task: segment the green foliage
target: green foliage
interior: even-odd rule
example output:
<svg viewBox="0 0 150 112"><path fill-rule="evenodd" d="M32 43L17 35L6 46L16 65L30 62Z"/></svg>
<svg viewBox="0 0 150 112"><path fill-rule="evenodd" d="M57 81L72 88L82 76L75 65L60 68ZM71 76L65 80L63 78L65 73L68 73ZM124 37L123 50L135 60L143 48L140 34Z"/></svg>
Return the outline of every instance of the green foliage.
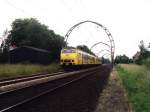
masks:
<svg viewBox="0 0 150 112"><path fill-rule="evenodd" d="M43 66L45 65L40 65L24 64L1 64L0 67L1 68L0 71L0 79L8 78L13 77L24 75L29 75L39 73L47 72L51 73L53 72L57 72L62 69L60 67L58 64L54 64Z"/></svg>
<svg viewBox="0 0 150 112"><path fill-rule="evenodd" d="M150 57L150 51L143 51L145 52L141 53L138 60L136 60L136 63L141 65L147 63L145 62L149 60L146 59ZM144 63L143 64L143 62L144 62Z"/></svg>
<svg viewBox="0 0 150 112"><path fill-rule="evenodd" d="M140 53L140 54L135 61L135 63L140 65L145 64L146 64L146 67L148 65L147 62L148 61L147 58L150 57L150 51L147 51L149 50L145 47L143 39L142 42L141 40L139 45ZM149 45L148 47L150 47L150 42Z"/></svg>
<svg viewBox="0 0 150 112"><path fill-rule="evenodd" d="M8 51L5 47L1 53L0 51L0 63L4 63L8 62Z"/></svg>
<svg viewBox="0 0 150 112"><path fill-rule="evenodd" d="M12 24L12 30L11 30L7 40L7 45L16 45L17 47L24 46L30 46L47 50L51 52L53 60L54 59L59 59L59 54L62 47L65 43L64 41L64 37L61 36L56 34L55 33L53 30L49 30L47 26L43 24L42 24L37 20L33 18L29 19L16 19Z"/></svg>
<svg viewBox="0 0 150 112"><path fill-rule="evenodd" d="M134 104L136 108L136 112L149 112L150 110L150 101L149 103L150 99L150 95L148 94L143 93L145 92L139 92L135 94L131 99L134 103L135 102ZM136 103L137 102L139 103Z"/></svg>
<svg viewBox="0 0 150 112"><path fill-rule="evenodd" d="M140 52L143 53L148 50L146 48L146 46L145 48L144 42L145 41L141 40L139 46Z"/></svg>
<svg viewBox="0 0 150 112"><path fill-rule="evenodd" d="M79 49L93 55L96 55L85 45L79 45L78 44L77 49Z"/></svg>
<svg viewBox="0 0 150 112"><path fill-rule="evenodd" d="M132 63L132 59L128 59L130 58L125 55L118 55L117 57L116 55L115 62L116 64L123 63Z"/></svg>
<svg viewBox="0 0 150 112"><path fill-rule="evenodd" d="M101 60L103 64L110 64L111 63L109 59L107 58L102 57Z"/></svg>
<svg viewBox="0 0 150 112"><path fill-rule="evenodd" d="M117 65L116 68L123 82L123 86L124 86L128 94L128 96L130 100L133 104L134 108L135 108L136 112L149 112L150 110L150 73L149 69L145 68L144 66L130 65Z"/></svg>
<svg viewBox="0 0 150 112"><path fill-rule="evenodd" d="M143 64L149 68L150 68L150 57L148 57L142 60L142 62Z"/></svg>

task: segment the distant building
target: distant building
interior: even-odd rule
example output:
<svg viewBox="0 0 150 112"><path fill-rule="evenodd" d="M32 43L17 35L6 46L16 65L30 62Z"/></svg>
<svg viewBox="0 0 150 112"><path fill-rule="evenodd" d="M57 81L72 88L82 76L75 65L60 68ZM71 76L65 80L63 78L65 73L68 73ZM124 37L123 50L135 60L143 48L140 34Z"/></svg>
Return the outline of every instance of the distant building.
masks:
<svg viewBox="0 0 150 112"><path fill-rule="evenodd" d="M12 63L32 63L36 64L34 63L39 64L49 64L51 61L51 57L50 52L46 50L33 47L25 46L21 47L16 47L10 50L9 53L9 62Z"/></svg>

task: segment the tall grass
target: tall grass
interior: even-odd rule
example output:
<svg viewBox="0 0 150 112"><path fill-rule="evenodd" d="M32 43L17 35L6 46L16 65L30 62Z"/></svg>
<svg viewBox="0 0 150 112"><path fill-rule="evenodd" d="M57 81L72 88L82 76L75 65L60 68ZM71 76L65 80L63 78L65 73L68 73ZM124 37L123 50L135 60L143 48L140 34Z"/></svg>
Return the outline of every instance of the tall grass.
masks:
<svg viewBox="0 0 150 112"><path fill-rule="evenodd" d="M136 112L150 112L150 71L147 67L143 66L135 65L118 65L117 64L116 69L118 72L121 78L122 78L123 84L128 94L130 101L132 102Z"/></svg>
<svg viewBox="0 0 150 112"><path fill-rule="evenodd" d="M142 60L142 62L143 64L149 68L150 68L150 57L148 57Z"/></svg>
<svg viewBox="0 0 150 112"><path fill-rule="evenodd" d="M29 75L39 73L48 72L50 73L59 71L61 69L59 65L57 64L45 65L41 65L25 64L1 64L0 67L0 79L2 79L6 78L19 76L24 75Z"/></svg>

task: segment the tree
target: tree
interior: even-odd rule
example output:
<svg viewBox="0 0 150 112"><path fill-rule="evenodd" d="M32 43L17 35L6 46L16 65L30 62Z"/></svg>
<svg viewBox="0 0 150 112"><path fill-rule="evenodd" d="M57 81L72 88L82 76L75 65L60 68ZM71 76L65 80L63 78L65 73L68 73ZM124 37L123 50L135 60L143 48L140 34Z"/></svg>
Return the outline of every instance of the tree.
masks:
<svg viewBox="0 0 150 112"><path fill-rule="evenodd" d="M2 38L2 42L0 46L0 63L4 63L8 62L8 53L9 47L9 43L7 38L9 34L8 30L6 29L3 33Z"/></svg>
<svg viewBox="0 0 150 112"><path fill-rule="evenodd" d="M110 64L111 63L109 59L107 58L102 57L101 60L103 64Z"/></svg>
<svg viewBox="0 0 150 112"><path fill-rule="evenodd" d="M79 49L86 52L91 54L94 55L96 55L85 45L79 45L78 44L77 49Z"/></svg>
<svg viewBox="0 0 150 112"><path fill-rule="evenodd" d="M141 40L139 46L140 52L143 53L148 50L146 48L146 46L145 48L144 42L145 41Z"/></svg>
<svg viewBox="0 0 150 112"><path fill-rule="evenodd" d="M65 45L64 39L65 38L61 36L56 34L55 33L53 30L49 30L47 26L43 24L42 24L37 20L33 18L29 18L31 19L16 19L12 24L12 29L9 34L7 40L7 46L14 45L18 46L16 47L25 46L30 46L47 50L51 52L52 56L53 59L57 59L59 58L59 54L62 47L63 46Z"/></svg>
<svg viewBox="0 0 150 112"><path fill-rule="evenodd" d="M124 54L125 55L120 55L116 56L115 61L116 64L123 63L132 63L132 59L131 59Z"/></svg>
<svg viewBox="0 0 150 112"><path fill-rule="evenodd" d="M142 61L148 57L150 56L150 51L148 51L148 48L147 50L144 44L144 41L142 41L144 40L140 41L139 47L140 51L140 54L135 62L135 63L140 64L144 63Z"/></svg>
<svg viewBox="0 0 150 112"><path fill-rule="evenodd" d="M7 40L9 33L8 29L7 29L5 30L4 31L2 37L2 42L0 48L3 53L4 48L5 49L8 49L9 48L8 39Z"/></svg>

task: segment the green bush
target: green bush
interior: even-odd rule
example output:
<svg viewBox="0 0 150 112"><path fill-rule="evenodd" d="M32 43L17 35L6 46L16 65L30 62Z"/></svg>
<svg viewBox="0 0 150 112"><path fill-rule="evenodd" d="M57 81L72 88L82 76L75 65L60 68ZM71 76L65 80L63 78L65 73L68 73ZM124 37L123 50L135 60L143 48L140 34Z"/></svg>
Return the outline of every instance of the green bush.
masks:
<svg viewBox="0 0 150 112"><path fill-rule="evenodd" d="M118 72L120 77L121 77L123 84L123 85L125 88L128 94L129 99L132 103L134 107L136 112L150 112L150 72L148 68L147 70L147 68L143 66L139 66L135 65L135 67L132 65L126 65L120 66L122 65L118 65L117 64L116 69Z"/></svg>
<svg viewBox="0 0 150 112"><path fill-rule="evenodd" d="M143 59L142 63L149 68L150 68L150 57Z"/></svg>

